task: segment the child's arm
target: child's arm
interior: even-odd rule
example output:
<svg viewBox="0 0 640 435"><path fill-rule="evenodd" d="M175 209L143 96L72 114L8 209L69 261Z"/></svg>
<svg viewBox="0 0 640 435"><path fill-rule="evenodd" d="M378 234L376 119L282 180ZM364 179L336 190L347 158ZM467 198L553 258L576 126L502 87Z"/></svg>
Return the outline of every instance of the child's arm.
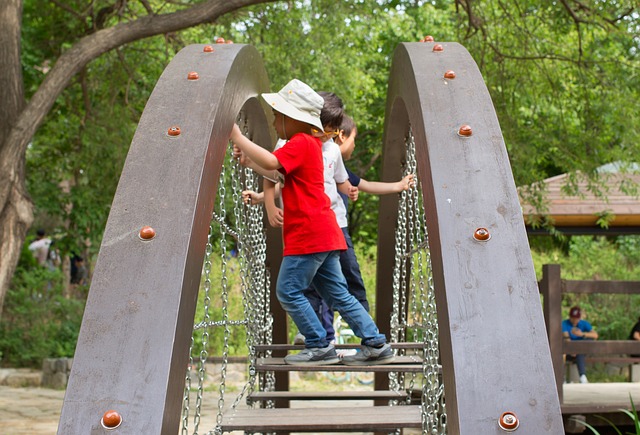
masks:
<svg viewBox="0 0 640 435"><path fill-rule="evenodd" d="M252 142L248 138L243 135L238 126L234 123L230 138L233 143L257 165L269 171L273 171L282 167L277 158L269 151Z"/></svg>
<svg viewBox="0 0 640 435"><path fill-rule="evenodd" d="M359 191L358 187L353 186L348 179L342 183L336 183L337 189L339 192L345 195L352 201L357 201L358 197Z"/></svg>
<svg viewBox="0 0 640 435"><path fill-rule="evenodd" d="M233 150L233 158L237 159L241 165L247 167L262 176L274 182L278 182L282 176L277 170L273 170L269 171L265 169L258 165L251 159L234 143Z"/></svg>
<svg viewBox="0 0 640 435"><path fill-rule="evenodd" d="M246 190L242 192L242 197L243 201L245 204L254 205L258 205L263 203L264 201L264 193L262 192L259 193L251 190Z"/></svg>
<svg viewBox="0 0 640 435"><path fill-rule="evenodd" d="M401 180L397 182L374 182L361 179L358 188L361 191L371 194L384 195L384 194L397 193L407 190L415 186L415 174L409 174Z"/></svg>
<svg viewBox="0 0 640 435"><path fill-rule="evenodd" d="M265 179L263 183L263 192L258 193L254 191L248 190L243 191L242 194L243 202L252 205L258 205L264 203L266 208L269 222L272 227L282 227L283 223L283 212L276 204L275 199L278 198L280 193L279 184L275 184L269 180Z"/></svg>
<svg viewBox="0 0 640 435"><path fill-rule="evenodd" d="M283 226L284 219L283 210L276 206L276 199L280 194L279 184L274 183L268 179L264 179L263 186L264 201L269 223L273 227L277 228Z"/></svg>

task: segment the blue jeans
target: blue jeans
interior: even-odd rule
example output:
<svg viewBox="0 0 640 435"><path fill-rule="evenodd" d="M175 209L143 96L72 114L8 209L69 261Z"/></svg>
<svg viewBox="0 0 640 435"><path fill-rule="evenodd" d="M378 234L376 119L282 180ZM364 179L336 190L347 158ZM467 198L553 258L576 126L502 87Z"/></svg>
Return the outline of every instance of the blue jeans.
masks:
<svg viewBox="0 0 640 435"><path fill-rule="evenodd" d="M339 258L339 251L330 251L304 255L284 256L282 262L276 286L276 294L283 308L291 317L301 333L305 336L305 344L306 348L326 347L328 343L326 336L326 332L311 305L305 296L304 292L312 283L322 297L333 309L337 310L357 336L361 338L363 345L376 346L386 343L386 337L380 333L373 319L358 301L348 292L347 284L340 267Z"/></svg>
<svg viewBox="0 0 640 435"><path fill-rule="evenodd" d="M342 272L347 282L348 291L361 303L367 312L371 311L367 298L366 289L362 277L358 261L353 247L353 243L348 231L347 227L342 228L348 250L340 251L340 264ZM315 287L311 286L309 289L305 290L305 295L312 306L327 333L327 341L331 341L335 339L335 331L333 327L334 310L321 298Z"/></svg>
<svg viewBox="0 0 640 435"><path fill-rule="evenodd" d="M580 375L586 375L586 355L582 354L579 354L575 355L567 355L566 358L567 361L576 363L579 374Z"/></svg>
<svg viewBox="0 0 640 435"><path fill-rule="evenodd" d="M326 338L327 342L335 341L335 331L333 326L334 316L334 312L322 298L313 285L304 291L305 296L311 305L326 332Z"/></svg>

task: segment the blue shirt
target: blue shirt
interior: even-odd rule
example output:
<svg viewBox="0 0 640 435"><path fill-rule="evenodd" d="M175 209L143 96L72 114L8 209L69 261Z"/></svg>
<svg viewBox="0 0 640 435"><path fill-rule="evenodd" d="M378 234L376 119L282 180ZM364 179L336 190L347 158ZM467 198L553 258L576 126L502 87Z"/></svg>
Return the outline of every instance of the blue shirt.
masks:
<svg viewBox="0 0 640 435"><path fill-rule="evenodd" d="M571 340L582 340L586 338L572 334L573 325L569 319L565 319L562 323L562 332L568 332ZM587 321L580 319L575 327L579 329L583 332L592 332L592 325Z"/></svg>

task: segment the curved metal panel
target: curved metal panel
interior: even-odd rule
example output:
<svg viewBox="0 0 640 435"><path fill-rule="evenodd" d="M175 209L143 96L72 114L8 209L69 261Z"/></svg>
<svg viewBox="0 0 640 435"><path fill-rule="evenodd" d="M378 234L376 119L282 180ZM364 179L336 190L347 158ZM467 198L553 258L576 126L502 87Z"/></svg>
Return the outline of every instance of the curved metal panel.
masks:
<svg viewBox="0 0 640 435"><path fill-rule="evenodd" d="M89 294L58 430L59 435L107 433L99 421L106 410L116 410L124 417L117 434L178 434L186 367L206 242L220 173L232 125L241 109L245 111L253 126L253 139L259 143L271 143L268 121L257 95L268 90L268 79L258 52L251 45L214 45L214 52L203 52L203 45L188 46L179 52L164 71L148 102L135 133L107 223ZM139 229L148 225L156 231L155 239L144 241L138 237ZM167 131L173 126L180 127L180 135L170 136ZM189 72L198 72L198 80L188 80Z"/></svg>
<svg viewBox="0 0 640 435"><path fill-rule="evenodd" d="M403 43L397 48L394 56L388 93L382 178L385 182L400 179L405 139L411 127L415 139L417 159L428 229L440 335L440 353L442 361L449 434L503 434L497 422L504 412L514 412L519 420L518 434L560 434L564 432L536 279L518 197L500 127L487 89L476 64L465 48L456 43L442 43L445 51L433 52L434 43ZM378 294L381 298L392 285L393 254L383 247L393 246L393 232L382 229L394 228L397 211L397 196L381 197L379 223ZM484 242L475 241L473 234L478 227L488 228L492 238ZM469 124L473 133L470 137L458 136L459 126ZM453 69L457 75L455 79L444 79L444 72Z"/></svg>

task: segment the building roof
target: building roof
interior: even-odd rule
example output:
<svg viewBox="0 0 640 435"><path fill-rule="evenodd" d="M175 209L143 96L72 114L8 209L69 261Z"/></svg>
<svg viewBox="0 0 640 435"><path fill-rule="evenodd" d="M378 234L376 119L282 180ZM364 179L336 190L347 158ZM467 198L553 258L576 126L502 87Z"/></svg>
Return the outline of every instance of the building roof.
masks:
<svg viewBox="0 0 640 435"><path fill-rule="evenodd" d="M550 217L555 227L561 231L565 228L576 227L583 228L583 233L604 232L608 231L596 222L606 214L609 228L627 227L623 232L640 234L640 192L634 192L640 184L640 173L623 173L617 172L615 167L610 164L600 168L600 178L597 182L601 194L594 193L594 189L590 189L594 182L578 174L574 192L568 193L566 187L568 183L569 174L563 174L542 180L543 186L536 185L519 188L520 200L526 222L529 227L532 222L539 221L543 215ZM539 207L529 204L524 198L526 192L532 190L540 190L542 187L546 193L546 202ZM622 185L626 187L628 192L623 191ZM597 228L604 231L595 231ZM591 230L586 229L591 226Z"/></svg>

